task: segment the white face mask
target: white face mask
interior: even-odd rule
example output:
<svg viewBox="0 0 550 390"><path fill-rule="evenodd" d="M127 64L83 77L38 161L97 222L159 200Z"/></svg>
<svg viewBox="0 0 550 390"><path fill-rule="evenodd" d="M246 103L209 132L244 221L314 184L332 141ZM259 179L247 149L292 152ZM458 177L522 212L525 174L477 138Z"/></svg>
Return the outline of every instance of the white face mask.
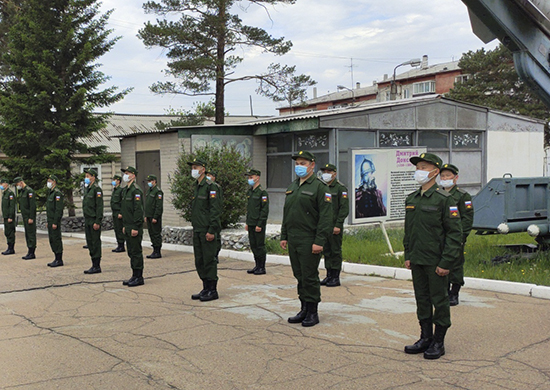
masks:
<svg viewBox="0 0 550 390"><path fill-rule="evenodd" d="M198 179L200 176L199 170L194 169L191 171L191 175L194 179Z"/></svg>
<svg viewBox="0 0 550 390"><path fill-rule="evenodd" d="M47 182L47 188L50 189L53 187L53 183L51 182Z"/></svg>
<svg viewBox="0 0 550 390"><path fill-rule="evenodd" d="M429 176L432 171L434 170L430 171L416 170L414 174L414 178L417 182L418 184L422 185L428 183L431 179Z"/></svg>
<svg viewBox="0 0 550 390"><path fill-rule="evenodd" d="M18 185L17 184L17 189L20 190L22 190L22 186Z"/></svg>
<svg viewBox="0 0 550 390"><path fill-rule="evenodd" d="M129 182L130 180L130 178L128 174L124 174L123 177L123 181L125 182Z"/></svg>
<svg viewBox="0 0 550 390"><path fill-rule="evenodd" d="M324 182L329 183L331 180L332 182L332 174L330 173L323 173L321 177Z"/></svg>
<svg viewBox="0 0 550 390"><path fill-rule="evenodd" d="M444 188L449 188L453 186L454 184L454 180L452 179L448 179L450 180L440 180L440 185Z"/></svg>

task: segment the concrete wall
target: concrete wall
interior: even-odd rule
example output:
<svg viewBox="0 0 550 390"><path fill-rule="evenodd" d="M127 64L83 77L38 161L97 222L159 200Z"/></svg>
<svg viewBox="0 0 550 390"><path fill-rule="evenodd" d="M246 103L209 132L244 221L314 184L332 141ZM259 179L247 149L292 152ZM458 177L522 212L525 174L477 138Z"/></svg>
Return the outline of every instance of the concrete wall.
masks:
<svg viewBox="0 0 550 390"><path fill-rule="evenodd" d="M544 125L539 122L527 120L499 113L490 112L488 119L487 144L487 180L499 177L506 173L510 173L515 177L526 177L543 176L545 160L544 143Z"/></svg>

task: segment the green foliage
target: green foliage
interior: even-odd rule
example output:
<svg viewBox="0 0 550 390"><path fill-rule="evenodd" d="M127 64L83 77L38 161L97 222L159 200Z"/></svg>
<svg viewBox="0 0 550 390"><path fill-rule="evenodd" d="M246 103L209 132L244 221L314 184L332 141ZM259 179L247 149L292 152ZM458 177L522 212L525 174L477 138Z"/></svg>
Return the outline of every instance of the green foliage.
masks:
<svg viewBox="0 0 550 390"><path fill-rule="evenodd" d="M159 121L154 124L158 129L163 130L170 127L187 126L202 126L206 120L215 116L215 104L211 101L207 103L197 102L199 103L194 104L194 110L187 110L183 109L177 110L170 107L165 114L172 116L178 116L180 117L167 123Z"/></svg>
<svg viewBox="0 0 550 390"><path fill-rule="evenodd" d="M293 103L297 101L301 104L307 99L306 88L315 85L318 83L309 76L303 74L299 75L295 75L296 66L291 66L276 64L271 64L268 68L268 72L259 79L259 85L256 92L271 99L275 102L281 102L286 101L292 109Z"/></svg>
<svg viewBox="0 0 550 390"><path fill-rule="evenodd" d="M111 12L100 15L97 0L25 0L7 36L8 49L2 56L3 65L8 66L11 75L5 82L6 89L0 97L0 115L3 120L0 124L0 148L9 158L2 162L9 177L23 176L27 184L36 189L43 188L47 175L54 173L60 179L59 188L64 191L68 203L72 205L72 189L78 186L82 175L72 175L71 163L91 164L112 161L114 156L105 154L105 147L91 147L86 144L85 139L105 127L108 115L94 115L93 111L121 100L129 91L116 92L116 86L101 90L100 86L109 79L98 68L97 60L111 49L119 38L109 39L111 31L105 28Z"/></svg>
<svg viewBox="0 0 550 390"><path fill-rule="evenodd" d="M245 174L249 168L250 159L243 156L234 145L224 144L219 147L206 146L198 149L191 153L182 152L178 160L174 176L170 178L170 188L174 197L172 201L175 208L180 211L183 218L190 222L191 212L191 201L194 195L194 188L196 181L190 176L191 168L187 163L197 157L207 162L207 170L213 170L217 173L216 181L223 190L223 211L221 221L222 228L234 225L246 214L247 200L245 195L249 187L247 183Z"/></svg>
<svg viewBox="0 0 550 390"><path fill-rule="evenodd" d="M215 124L224 124L224 91L227 84L237 81L247 80L258 76L246 76L232 79L236 67L243 61L243 57L234 54L243 47L257 47L277 55L282 55L288 52L292 45L290 41L272 37L263 29L243 24L239 15L230 13L242 2L235 0L216 1L208 0L160 0L160 2L149 1L143 5L145 12L165 17L169 14L179 14L181 19L175 21L163 19L157 20L156 24L149 22L139 31L138 36L147 47L159 46L166 49L168 60L166 74L174 77L177 81L158 82L151 86L151 90L156 93L182 94L191 96L206 95L215 95ZM297 0L253 0L249 3L264 7L279 4L292 4ZM212 82L216 90L212 93ZM247 10L242 6L241 11Z"/></svg>

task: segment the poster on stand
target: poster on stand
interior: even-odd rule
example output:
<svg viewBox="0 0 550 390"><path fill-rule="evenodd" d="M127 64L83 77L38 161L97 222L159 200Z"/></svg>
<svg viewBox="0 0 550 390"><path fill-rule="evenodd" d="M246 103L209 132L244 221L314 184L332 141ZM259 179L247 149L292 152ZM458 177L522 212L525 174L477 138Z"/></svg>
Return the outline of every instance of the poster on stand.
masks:
<svg viewBox="0 0 550 390"><path fill-rule="evenodd" d="M413 147L411 148L374 149L349 149L351 172L351 181L354 192L352 197L351 224L357 224L395 220L403 220L405 216L405 200L408 194L419 188L414 179L415 166L410 163L409 158L426 152L426 147Z"/></svg>

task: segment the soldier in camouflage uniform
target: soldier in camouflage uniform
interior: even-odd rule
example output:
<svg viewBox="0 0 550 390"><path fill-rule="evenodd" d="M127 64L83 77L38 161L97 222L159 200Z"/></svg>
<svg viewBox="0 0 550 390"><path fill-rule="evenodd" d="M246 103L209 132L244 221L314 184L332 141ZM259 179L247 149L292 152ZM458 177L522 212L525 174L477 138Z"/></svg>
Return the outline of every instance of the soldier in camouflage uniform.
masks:
<svg viewBox="0 0 550 390"><path fill-rule="evenodd" d="M247 271L248 274L261 275L266 274L265 268L267 252L265 242L267 220L269 212L269 199L267 191L262 188L260 184L260 178L261 172L252 168L247 174L250 187L247 193L247 211L245 228L248 232L250 247L254 255L255 267Z"/></svg>
<svg viewBox="0 0 550 390"><path fill-rule="evenodd" d="M219 197L222 205L223 205L223 190L221 186L216 182L217 173L213 170L210 170L206 171L207 180L208 180L216 186L217 186L218 190ZM216 238L217 250L215 258L216 259L216 263L219 263L219 253L222 247L221 230L221 223L219 229L216 233Z"/></svg>
<svg viewBox="0 0 550 390"><path fill-rule="evenodd" d="M64 196L61 190L57 187L58 177L52 174L48 178L47 182L48 192L46 204L47 226L50 246L55 256L55 258L53 262L46 264L51 267L56 267L63 266L63 247L61 229L61 220L63 215L64 203Z"/></svg>
<svg viewBox="0 0 550 390"><path fill-rule="evenodd" d="M84 271L85 274L94 274L102 272L100 266L102 254L101 241L101 228L104 211L103 193L101 188L98 184L97 173L96 169L85 169L85 186L82 207L85 220L85 232L87 245L91 259L92 265L89 269Z"/></svg>
<svg viewBox="0 0 550 390"><path fill-rule="evenodd" d="M161 253L162 241L162 219L164 195L162 190L157 186L157 177L151 174L146 177L149 188L147 192L145 207L145 221L147 224L148 231L153 247L153 252L145 257L153 259L162 257Z"/></svg>
<svg viewBox="0 0 550 390"><path fill-rule="evenodd" d="M36 239L36 195L33 189L28 186L21 177L14 178L14 183L19 191L18 196L18 201L24 225L26 242L28 249L28 253L21 259L28 260L35 259Z"/></svg>
<svg viewBox="0 0 550 390"><path fill-rule="evenodd" d="M0 181L0 188L3 192L2 197L2 213L4 221L4 233L6 237L8 247L7 247L6 251L2 252L2 255L10 255L15 254L14 246L15 244L16 218L16 205L17 201L14 193L9 187L9 180L3 177Z"/></svg>
<svg viewBox="0 0 550 390"><path fill-rule="evenodd" d="M115 235L117 242L117 247L111 252L120 253L125 252L125 243L124 239L122 218L121 209L122 196L123 188L121 185L122 177L118 174L113 176L112 183L113 187L111 195L110 204L112 213L113 223L113 227Z"/></svg>

